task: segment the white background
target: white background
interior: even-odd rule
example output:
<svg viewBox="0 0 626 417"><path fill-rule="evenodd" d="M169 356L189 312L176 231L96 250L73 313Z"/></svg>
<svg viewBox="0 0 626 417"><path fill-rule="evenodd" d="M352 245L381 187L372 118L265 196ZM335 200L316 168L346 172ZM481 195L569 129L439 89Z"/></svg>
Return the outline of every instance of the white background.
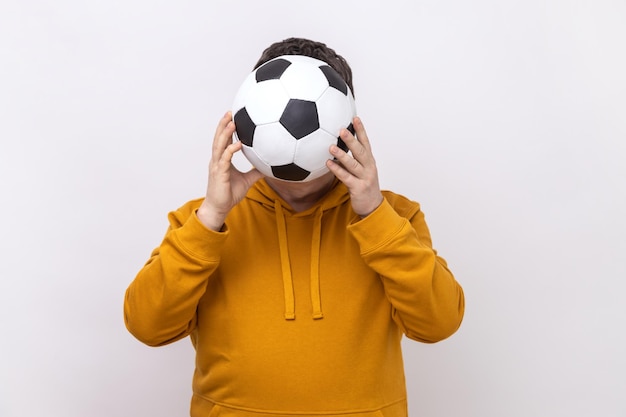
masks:
<svg viewBox="0 0 626 417"><path fill-rule="evenodd" d="M165 233L167 212L204 193L211 139L217 121L229 107L236 90L266 45L294 35L325 42L347 58L354 70L357 105L372 140L383 186L421 202L437 248L466 290L467 310L462 328L451 338L436 345L404 344L411 416L626 416L626 256L626 54L626 3L622 0L492 1L227 1L1 1L0 6L0 219L0 416L106 417L188 415L193 352L188 339L157 350L138 343L124 328L122 314L123 292Z"/></svg>

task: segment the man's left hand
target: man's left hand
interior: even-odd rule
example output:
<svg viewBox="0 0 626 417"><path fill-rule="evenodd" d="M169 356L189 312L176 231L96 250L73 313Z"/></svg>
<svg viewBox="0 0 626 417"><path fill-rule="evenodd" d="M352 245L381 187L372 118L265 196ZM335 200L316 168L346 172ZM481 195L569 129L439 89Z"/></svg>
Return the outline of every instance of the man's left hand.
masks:
<svg viewBox="0 0 626 417"><path fill-rule="evenodd" d="M354 212L363 218L372 213L384 201L380 189L376 164L367 134L360 118L356 117L352 120L355 131L355 135L343 128L339 135L350 151L350 155L334 144L330 148L330 152L336 159L327 161L327 168L341 181L345 184L349 191Z"/></svg>

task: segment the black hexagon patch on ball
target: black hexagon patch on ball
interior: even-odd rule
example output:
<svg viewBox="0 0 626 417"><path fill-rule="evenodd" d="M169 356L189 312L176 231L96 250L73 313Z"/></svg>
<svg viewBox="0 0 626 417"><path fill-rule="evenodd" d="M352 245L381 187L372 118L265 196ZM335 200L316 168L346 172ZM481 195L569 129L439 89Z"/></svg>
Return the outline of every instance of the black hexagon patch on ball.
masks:
<svg viewBox="0 0 626 417"><path fill-rule="evenodd" d="M314 102L295 99L290 99L279 121L296 139L300 139L303 137L312 133L319 128L319 122L317 108L316 104Z"/></svg>
<svg viewBox="0 0 626 417"><path fill-rule="evenodd" d="M254 133L256 126L250 117L246 109L243 108L234 115L234 120L237 130L237 134L241 142L245 145L249 146L253 146L253 141Z"/></svg>

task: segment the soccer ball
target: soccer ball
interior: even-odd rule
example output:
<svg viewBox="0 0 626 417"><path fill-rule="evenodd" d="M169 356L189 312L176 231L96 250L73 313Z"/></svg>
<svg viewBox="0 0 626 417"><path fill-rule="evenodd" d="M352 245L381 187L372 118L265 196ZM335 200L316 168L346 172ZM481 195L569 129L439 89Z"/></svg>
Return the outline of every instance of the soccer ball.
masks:
<svg viewBox="0 0 626 417"><path fill-rule="evenodd" d="M284 55L266 62L246 77L235 97L232 109L236 130L234 138L242 142L242 151L250 163L266 176L288 181L310 181L328 172L326 161L332 157L329 152L330 145L335 144L348 152L347 146L338 136L342 127L354 132L351 122L356 113L354 98L348 86L337 72L324 62L307 56L295 55Z"/></svg>

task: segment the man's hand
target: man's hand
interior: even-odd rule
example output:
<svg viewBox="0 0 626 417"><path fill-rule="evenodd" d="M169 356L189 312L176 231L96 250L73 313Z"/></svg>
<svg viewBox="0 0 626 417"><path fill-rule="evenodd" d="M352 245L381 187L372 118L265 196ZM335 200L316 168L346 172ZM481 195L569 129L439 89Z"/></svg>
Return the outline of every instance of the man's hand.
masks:
<svg viewBox="0 0 626 417"><path fill-rule="evenodd" d="M227 112L218 124L215 134L212 149L212 153L209 165L209 173L206 197L197 212L198 217L203 224L210 229L218 231L222 228L227 215L234 206L242 200L250 187L264 175L255 169L243 173L236 169L232 163L233 154L241 149L241 142L237 141L233 143L232 136L235 130L235 126L230 112Z"/></svg>
<svg viewBox="0 0 626 417"><path fill-rule="evenodd" d="M351 156L335 145L330 146L330 152L337 159L327 161L327 166L334 175L347 186L350 194L352 207L356 214L363 218L370 214L382 203L383 199L379 184L377 169L367 134L360 118L355 117L353 121L356 137L346 129L342 129L340 136L352 154Z"/></svg>

